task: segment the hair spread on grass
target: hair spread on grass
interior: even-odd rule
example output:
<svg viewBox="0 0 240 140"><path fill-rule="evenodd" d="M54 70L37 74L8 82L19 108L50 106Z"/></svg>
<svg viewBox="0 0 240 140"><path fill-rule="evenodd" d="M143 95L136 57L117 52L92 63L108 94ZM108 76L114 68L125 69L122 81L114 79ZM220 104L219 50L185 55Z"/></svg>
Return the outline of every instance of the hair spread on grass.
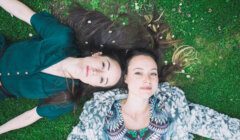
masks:
<svg viewBox="0 0 240 140"><path fill-rule="evenodd" d="M185 68L197 62L198 58L197 56L197 52L193 47L185 45L181 45L183 46L178 47L174 52L172 56L172 62L173 64L177 64L184 69Z"/></svg>
<svg viewBox="0 0 240 140"><path fill-rule="evenodd" d="M53 8L53 14L59 18L66 24L68 24L75 32L75 36L77 47L81 53L86 53L84 52L90 53L96 51L100 51L105 48L112 49L116 49L122 53L127 52L132 49L141 48L149 48L154 50L158 54L160 67L159 80L161 82L168 81L176 72L181 70L193 64L197 57L196 52L194 48L189 46L183 45L179 47L176 47L180 40L176 39L172 33L170 27L164 20L164 11L160 12L155 9L151 14L147 14L129 13L125 13L119 14L117 19L113 20L106 16L102 13L94 10L88 10L79 5L75 3L70 7L65 7L61 4L55 4L55 8ZM172 58L172 63L164 65L163 61L164 59L164 55L168 48L172 47L173 45L177 48L174 52ZM95 91L90 88L84 88L88 91ZM69 9L68 10L67 14L65 9ZM123 20L125 24L123 25ZM63 15L63 11L65 12Z"/></svg>

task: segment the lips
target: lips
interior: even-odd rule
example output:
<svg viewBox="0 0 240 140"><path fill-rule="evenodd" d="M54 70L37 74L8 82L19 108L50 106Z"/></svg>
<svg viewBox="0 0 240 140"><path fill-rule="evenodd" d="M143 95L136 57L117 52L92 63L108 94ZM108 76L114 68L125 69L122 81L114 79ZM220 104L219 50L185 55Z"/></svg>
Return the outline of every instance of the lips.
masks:
<svg viewBox="0 0 240 140"><path fill-rule="evenodd" d="M152 87L148 86L143 86L145 87L140 87L141 90L152 90Z"/></svg>

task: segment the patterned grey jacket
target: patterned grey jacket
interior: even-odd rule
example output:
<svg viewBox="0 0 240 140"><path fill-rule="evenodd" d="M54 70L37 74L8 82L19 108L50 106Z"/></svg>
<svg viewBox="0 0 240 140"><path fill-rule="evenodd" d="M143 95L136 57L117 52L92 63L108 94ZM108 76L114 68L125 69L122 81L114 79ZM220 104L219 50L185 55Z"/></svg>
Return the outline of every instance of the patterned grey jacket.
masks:
<svg viewBox="0 0 240 140"><path fill-rule="evenodd" d="M164 105L166 110L169 114L173 120L169 127L170 127L166 135L166 140L192 140L193 136L191 133L214 139L221 140L240 140L240 120L233 118L227 116L219 113L209 108L196 104L188 103L184 95L184 92L178 88L170 86L169 83L165 83L159 84L159 88L154 95L154 97L160 99L159 106L160 107ZM80 116L80 121L78 125L73 128L72 132L68 135L68 140L108 140L108 137L103 129L105 120L107 113L111 108L115 100L127 98L126 90L115 89L105 92L96 92L91 100L85 103L83 110Z"/></svg>

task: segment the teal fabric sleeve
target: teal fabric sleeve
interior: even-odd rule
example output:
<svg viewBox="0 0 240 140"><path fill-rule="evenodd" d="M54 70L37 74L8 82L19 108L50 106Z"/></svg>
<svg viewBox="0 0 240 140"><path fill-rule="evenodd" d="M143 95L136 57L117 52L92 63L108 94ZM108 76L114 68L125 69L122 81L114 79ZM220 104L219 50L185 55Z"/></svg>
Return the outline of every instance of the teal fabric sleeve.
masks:
<svg viewBox="0 0 240 140"><path fill-rule="evenodd" d="M30 21L31 23L31 24L37 33L43 38L48 38L52 37L57 38L63 35L65 35L69 33L72 33L72 30L68 27L62 24L54 17L50 14L46 12L39 12L41 13L37 13L32 16Z"/></svg>
<svg viewBox="0 0 240 140"><path fill-rule="evenodd" d="M71 53L76 51L73 50L74 42L74 33L72 29L62 24L54 17L50 14L46 12L35 13L31 18L31 23L33 27L40 37L42 38L41 43L41 53L39 57L40 58L40 62L42 65L49 66L57 62L58 61L63 59L73 54ZM55 60L57 61L52 61Z"/></svg>
<svg viewBox="0 0 240 140"><path fill-rule="evenodd" d="M75 103L67 103L63 104L58 104L60 105L53 104L39 105L37 108L37 112L39 116L47 118L50 120L57 118L59 116L69 112L73 110L74 104Z"/></svg>

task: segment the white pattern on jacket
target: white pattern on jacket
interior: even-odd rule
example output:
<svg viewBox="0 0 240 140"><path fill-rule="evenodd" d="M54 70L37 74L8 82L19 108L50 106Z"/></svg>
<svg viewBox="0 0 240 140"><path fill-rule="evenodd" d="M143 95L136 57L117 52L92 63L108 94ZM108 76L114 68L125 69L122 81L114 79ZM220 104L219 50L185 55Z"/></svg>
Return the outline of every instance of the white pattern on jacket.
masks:
<svg viewBox="0 0 240 140"><path fill-rule="evenodd" d="M176 87L171 86L167 82L159 84L158 89L154 95L154 97L160 100L159 105L160 106L164 105L169 114L173 120L169 127L169 130L166 135L166 140L192 140L193 136L191 133L206 137L213 139L222 140L240 140L240 120L233 118L231 118L226 115L221 114L207 107L202 106L197 104L188 103L186 99L183 91ZM96 92L91 100L86 102L83 108L83 111L80 116L80 121L78 125L73 128L72 132L68 135L68 140L107 140L108 138L106 134L103 129L105 120L107 113L111 108L115 100L127 98L126 90L114 89L106 92Z"/></svg>

